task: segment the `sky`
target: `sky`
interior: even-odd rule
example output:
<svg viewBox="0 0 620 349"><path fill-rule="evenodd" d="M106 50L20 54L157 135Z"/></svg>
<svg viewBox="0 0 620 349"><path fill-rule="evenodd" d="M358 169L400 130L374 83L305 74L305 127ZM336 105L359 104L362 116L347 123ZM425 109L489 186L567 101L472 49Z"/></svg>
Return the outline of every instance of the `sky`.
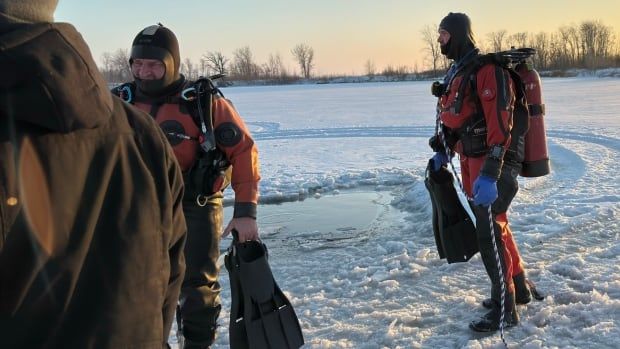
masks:
<svg viewBox="0 0 620 349"><path fill-rule="evenodd" d="M106 0L60 0L55 16L56 20L74 24L89 44L96 60L105 52L113 52L120 48L129 48L134 37L144 27L160 22L172 29L180 40L181 55L197 62L201 55L209 51L220 51L230 58L234 49L249 46L258 64L266 62L270 54L279 53L288 69L298 69L291 56L292 47L305 42L315 50L315 72L321 75L336 73L347 74L364 72L364 65L370 59L379 70L388 65L422 67L424 58L421 30L428 25L435 27L448 12L465 12L471 17L474 30L480 39L487 33L506 29L509 33L524 32L553 32L562 26L576 24L586 20L601 20L605 25L614 27L614 33L620 34L620 0L544 0L524 0L511 3L490 0L470 1L446 0L441 1L379 0L232 0L228 1L190 0L169 1L165 0L136 1Z"/></svg>

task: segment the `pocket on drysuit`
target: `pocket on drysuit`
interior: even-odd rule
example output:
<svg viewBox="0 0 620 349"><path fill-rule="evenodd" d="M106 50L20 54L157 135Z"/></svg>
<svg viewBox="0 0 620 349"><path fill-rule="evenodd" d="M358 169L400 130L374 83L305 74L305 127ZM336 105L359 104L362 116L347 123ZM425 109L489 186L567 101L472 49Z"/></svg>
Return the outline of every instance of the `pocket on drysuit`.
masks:
<svg viewBox="0 0 620 349"><path fill-rule="evenodd" d="M470 119L465 122L461 128L457 132L459 140L461 144L461 153L468 157L480 157L486 155L488 150L486 141L487 137L487 129L484 117L480 115L473 115Z"/></svg>
<svg viewBox="0 0 620 349"><path fill-rule="evenodd" d="M185 184L185 199L194 200L199 196L208 197L223 190L230 184L232 172L232 167L222 152L216 149L208 153L201 152L198 158L188 171L184 174Z"/></svg>

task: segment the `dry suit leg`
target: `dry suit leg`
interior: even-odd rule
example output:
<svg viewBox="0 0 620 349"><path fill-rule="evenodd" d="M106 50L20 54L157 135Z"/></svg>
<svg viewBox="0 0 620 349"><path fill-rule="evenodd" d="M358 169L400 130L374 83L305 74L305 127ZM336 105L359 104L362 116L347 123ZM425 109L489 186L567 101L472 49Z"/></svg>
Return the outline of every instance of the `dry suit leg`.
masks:
<svg viewBox="0 0 620 349"><path fill-rule="evenodd" d="M204 207L199 206L194 202L184 202L184 212L188 228L187 241L185 248L186 269L185 278L182 285L179 313L182 320L183 335L188 341L207 344L212 343L215 339L217 321L221 307L219 294L221 290L218 280L218 266L220 233L222 228L223 215L222 198L216 198L208 201Z"/></svg>
<svg viewBox="0 0 620 349"><path fill-rule="evenodd" d="M493 232L495 236L495 241L497 245L497 255L493 245L492 234L489 220L488 207L484 206L473 206L477 221L477 225L476 230L481 258L491 282L491 298L499 304L501 295L501 285L500 270L498 264L498 257L500 262L506 289L506 293L514 294L514 287L510 265L511 265L511 257L504 241L504 235L501 227L497 222L493 221Z"/></svg>
<svg viewBox="0 0 620 349"><path fill-rule="evenodd" d="M511 202L518 190L517 178L520 167L516 164L505 162L497 183L498 191L498 198L492 206L494 230L500 259L506 284L507 293L514 294L514 285L512 276L523 272L523 265L513 236L508 224L506 213ZM492 298L499 303L501 287L495 251L493 247L489 220L488 207L476 206L474 210L477 221L477 237L482 260L492 284L491 291ZM464 189L468 196L473 196L472 190L474 182L478 176L486 157L470 158L472 157L461 156L461 172Z"/></svg>
<svg viewBox="0 0 620 349"><path fill-rule="evenodd" d="M509 226L506 212L509 208L511 203L518 191L519 187L517 177L521 169L521 165L510 161L505 161L502 170L500 177L497 183L498 193L498 197L492 206L493 213L496 214L496 221L501 227L505 245L511 256L511 262L510 266L513 276L518 275L524 272L522 260L515 241Z"/></svg>
<svg viewBox="0 0 620 349"><path fill-rule="evenodd" d="M518 275L524 272L524 268L522 260L515 240L510 228L507 220L506 213L496 215L496 221L502 230L502 238L507 250L510 255L510 259L511 261L510 265L511 273L514 276Z"/></svg>

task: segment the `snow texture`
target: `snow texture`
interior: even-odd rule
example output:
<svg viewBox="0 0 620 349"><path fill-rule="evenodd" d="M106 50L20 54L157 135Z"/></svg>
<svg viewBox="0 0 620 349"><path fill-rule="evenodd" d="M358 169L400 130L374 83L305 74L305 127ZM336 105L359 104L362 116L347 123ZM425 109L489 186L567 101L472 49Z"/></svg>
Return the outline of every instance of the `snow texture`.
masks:
<svg viewBox="0 0 620 349"><path fill-rule="evenodd" d="M478 254L469 263L447 264L436 252L431 226L429 198L423 183L425 165L432 153L427 144L435 125L434 103L429 82L405 82L225 88L222 92L231 99L251 129L259 147L262 173L259 219L261 233L270 250L270 261L276 280L291 301L299 317L306 340L305 348L503 348L498 334L480 335L468 329L468 323L485 313L480 302L489 295L490 285ZM505 335L509 348L617 348L620 335L620 209L618 157L620 153L620 78L543 78L549 153L553 172L543 178L519 179L521 187L508 215L530 278L548 298L519 307L521 325L507 330ZM283 212L301 200L319 210L311 225L293 229L266 214L278 203ZM223 310L220 318L219 337L214 348L227 348L230 294L227 271L221 268ZM337 210L353 198L359 206L373 206L378 214L348 219ZM341 228L321 230L329 217ZM224 239L221 248L229 246L231 239ZM369 196L354 196L355 192L367 192ZM174 330L170 340L175 348ZM225 193L230 202L232 190Z"/></svg>

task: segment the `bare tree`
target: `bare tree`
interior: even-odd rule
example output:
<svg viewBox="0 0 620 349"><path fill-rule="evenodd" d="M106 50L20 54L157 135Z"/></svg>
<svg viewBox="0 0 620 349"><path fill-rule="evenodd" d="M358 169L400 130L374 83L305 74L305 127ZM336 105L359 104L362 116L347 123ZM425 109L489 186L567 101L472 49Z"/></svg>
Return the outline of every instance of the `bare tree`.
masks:
<svg viewBox="0 0 620 349"><path fill-rule="evenodd" d="M510 46L514 46L516 48L521 48L526 47L527 43L528 35L526 32L519 32L508 36L507 40Z"/></svg>
<svg viewBox="0 0 620 349"><path fill-rule="evenodd" d="M487 35L491 47L493 51L497 52L502 50L505 46L505 39L507 34L507 30L501 30L497 32L492 32L488 34Z"/></svg>
<svg viewBox="0 0 620 349"><path fill-rule="evenodd" d="M262 68L263 72L267 78L280 78L284 73L284 67L279 53L274 54L270 54L269 57L268 62L263 64Z"/></svg>
<svg viewBox="0 0 620 349"><path fill-rule="evenodd" d="M612 55L613 51L614 39L614 35L611 27L606 26L599 22L599 33L597 41L597 47L596 51L598 56L604 61L600 63L606 64L606 60Z"/></svg>
<svg viewBox="0 0 620 349"><path fill-rule="evenodd" d="M227 74L227 66L229 59L225 57L222 53L218 51L209 52L201 58L206 62L206 66L217 74Z"/></svg>
<svg viewBox="0 0 620 349"><path fill-rule="evenodd" d="M253 55L249 47L245 46L234 51L233 54L232 70L234 75L241 79L253 79L258 77L260 71L260 67L254 63L253 59Z"/></svg>
<svg viewBox="0 0 620 349"><path fill-rule="evenodd" d="M566 43L562 40L562 36L561 32L556 34L551 34L549 38L549 67L553 69L566 69L569 65L568 58L569 56L566 49Z"/></svg>
<svg viewBox="0 0 620 349"><path fill-rule="evenodd" d="M615 47L612 58L613 63L616 67L620 67L620 32L614 36L615 46Z"/></svg>
<svg viewBox="0 0 620 349"><path fill-rule="evenodd" d="M530 46L536 49L536 55L533 56L534 65L540 69L547 69L548 65L549 47L549 34L544 32L540 32L532 37Z"/></svg>
<svg viewBox="0 0 620 349"><path fill-rule="evenodd" d="M364 67L365 71L367 76L371 77L375 75L376 69L374 62L372 60L368 59L365 64Z"/></svg>
<svg viewBox="0 0 620 349"><path fill-rule="evenodd" d="M567 66L573 65L577 63L580 59L579 46L579 34L578 30L574 27L566 27L566 26L559 29L560 36L560 40L562 41L566 56Z"/></svg>
<svg viewBox="0 0 620 349"><path fill-rule="evenodd" d="M583 48L584 56L584 65L592 66L596 56L596 44L597 28L595 22L583 22L580 26L581 40L581 47Z"/></svg>
<svg viewBox="0 0 620 349"><path fill-rule="evenodd" d="M305 43L301 43L293 48L292 53L295 59L299 65L301 70L302 75L307 79L310 78L311 72L314 65L313 63L314 53L314 49Z"/></svg>
<svg viewBox="0 0 620 349"><path fill-rule="evenodd" d="M441 53L440 46L437 40L437 30L438 26L434 24L432 25L427 25L421 30L422 38L426 48L422 49L427 52L429 56L428 59L431 63L431 67L434 73L438 71L438 64L441 60Z"/></svg>
<svg viewBox="0 0 620 349"><path fill-rule="evenodd" d="M120 83L132 80L132 76L129 65L129 55L127 49L119 49L113 53L103 53L102 56L103 67L101 68L101 72L109 83Z"/></svg>
<svg viewBox="0 0 620 349"><path fill-rule="evenodd" d="M211 69L208 65L206 60L203 55L200 59L199 61L200 65L199 70L199 75L205 77L212 75L211 73Z"/></svg>
<svg viewBox="0 0 620 349"><path fill-rule="evenodd" d="M185 58L182 63L180 67L180 72L189 80L195 80L198 78L199 74L197 67L194 64L189 58Z"/></svg>

